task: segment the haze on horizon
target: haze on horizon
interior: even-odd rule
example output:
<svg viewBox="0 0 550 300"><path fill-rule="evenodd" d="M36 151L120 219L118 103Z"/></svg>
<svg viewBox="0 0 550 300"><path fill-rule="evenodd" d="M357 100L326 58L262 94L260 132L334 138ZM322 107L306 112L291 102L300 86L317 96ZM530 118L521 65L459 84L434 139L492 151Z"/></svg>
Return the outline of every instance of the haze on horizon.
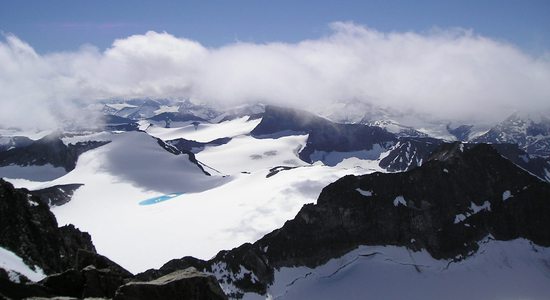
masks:
<svg viewBox="0 0 550 300"><path fill-rule="evenodd" d="M516 111L539 112L550 111L550 52L546 49L538 54L503 39L480 34L476 29L456 27L433 27L428 30L382 30L359 23L347 20L328 23L316 36L296 38L255 41L231 40L214 46L202 44L199 40L166 32L139 28L141 33L119 36L106 48L87 43L74 50L52 51L43 53L15 33L4 33L0 43L0 97L3 107L0 113L0 125L6 127L36 127L57 128L62 121L80 122L79 104L114 98L157 98L190 99L219 106L228 106L254 102L292 106L309 109L323 107L339 101L357 101L397 110L424 114L451 121L475 123L499 121ZM93 27L99 23L85 21L70 23L77 27L87 24Z"/></svg>

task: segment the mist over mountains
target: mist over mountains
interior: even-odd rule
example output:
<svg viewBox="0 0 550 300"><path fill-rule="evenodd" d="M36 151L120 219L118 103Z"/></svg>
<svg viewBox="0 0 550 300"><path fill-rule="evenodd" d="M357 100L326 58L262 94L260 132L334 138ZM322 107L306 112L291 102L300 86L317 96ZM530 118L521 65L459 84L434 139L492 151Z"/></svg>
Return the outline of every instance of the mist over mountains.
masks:
<svg viewBox="0 0 550 300"><path fill-rule="evenodd" d="M330 25L331 31L328 35L295 43L274 42L262 44L236 42L215 48L208 48L195 41L162 32L150 32L116 40L109 49L101 50L91 45L83 45L78 51L39 54L28 44L14 35L6 34L0 44L0 77L2 105L1 120L3 126L54 129L68 123L79 125L98 124L99 116L89 111L82 119L82 108L103 99L123 98L186 99L219 107L227 107L254 102L319 110L340 103L358 103L407 114L423 115L427 118L478 124L496 123L516 111L545 112L549 110L550 86L550 61L547 55L533 57L511 44L485 37L464 29L437 29L427 32L383 32L353 23L336 22ZM22 118L9 112L23 109L27 117ZM349 114L353 113L355 105L348 105Z"/></svg>

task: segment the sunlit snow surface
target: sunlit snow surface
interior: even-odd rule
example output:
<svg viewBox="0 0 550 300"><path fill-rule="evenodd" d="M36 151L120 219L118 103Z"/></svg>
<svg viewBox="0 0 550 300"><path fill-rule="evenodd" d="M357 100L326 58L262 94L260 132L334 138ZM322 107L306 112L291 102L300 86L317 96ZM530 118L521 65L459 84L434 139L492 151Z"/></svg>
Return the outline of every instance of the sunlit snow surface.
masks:
<svg viewBox="0 0 550 300"><path fill-rule="evenodd" d="M339 258L332 259L325 264L315 268L300 267L290 268L282 268L276 271L274 283L268 290L266 296L246 294L244 299L386 299L390 300L407 299L414 300L435 299L548 299L550 292L550 248L539 247L524 239L508 241L487 240L480 242L480 250L464 260L454 262L433 259L426 251L414 252L403 247L387 246L362 246Z"/></svg>
<svg viewBox="0 0 550 300"><path fill-rule="evenodd" d="M201 124L196 131L192 125L181 128L168 128L150 127L146 132L103 133L69 138L66 142L93 140L111 140L111 143L89 151L81 155L74 170L62 177L46 183L39 183L26 180L15 180L16 186L37 189L59 184L80 183L85 184L75 192L70 202L52 209L60 225L71 223L80 229L89 232L98 251L134 273L158 267L170 260L189 255L207 260L223 249L230 249L246 242L253 242L265 234L283 225L285 221L293 218L304 204L315 202L322 188L341 177L350 174L363 174L381 170L376 161L347 158L333 168L318 162L310 166L296 156L307 140L307 135L286 136L276 139L256 139L247 134L260 122L246 117L217 124ZM195 156L213 176L207 176L184 155L174 155L162 148L150 134L168 140L178 138L206 141L224 137L233 137L229 143L218 146L209 146ZM153 205L138 205L141 201L174 193L184 193L173 200L157 202ZM269 177L270 169L278 166L297 167Z"/></svg>
<svg viewBox="0 0 550 300"><path fill-rule="evenodd" d="M152 126L146 129L148 134L166 140L170 140L182 138L199 142L208 142L219 138L230 137L247 134L258 125L261 119L246 121L250 118L247 116L241 118L216 124L201 123L195 129L195 125L191 124L192 122L182 127L174 128L165 128L158 126Z"/></svg>

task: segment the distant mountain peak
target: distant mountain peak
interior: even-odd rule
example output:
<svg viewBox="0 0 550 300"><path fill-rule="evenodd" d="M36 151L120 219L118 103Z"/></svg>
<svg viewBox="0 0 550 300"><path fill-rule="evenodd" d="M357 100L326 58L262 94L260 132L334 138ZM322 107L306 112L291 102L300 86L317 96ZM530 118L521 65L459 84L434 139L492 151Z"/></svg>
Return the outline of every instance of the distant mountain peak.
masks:
<svg viewBox="0 0 550 300"><path fill-rule="evenodd" d="M550 119L544 115L540 114L529 114L516 112L503 121L492 128L486 133L474 139L473 142L484 143L508 143L517 144L529 154L544 156L550 156Z"/></svg>

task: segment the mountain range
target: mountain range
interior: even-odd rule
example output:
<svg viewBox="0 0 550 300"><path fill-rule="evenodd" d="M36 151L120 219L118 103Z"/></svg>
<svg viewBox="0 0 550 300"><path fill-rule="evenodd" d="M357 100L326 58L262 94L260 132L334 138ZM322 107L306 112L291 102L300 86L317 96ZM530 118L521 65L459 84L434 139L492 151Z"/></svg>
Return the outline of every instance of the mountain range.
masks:
<svg viewBox="0 0 550 300"><path fill-rule="evenodd" d="M399 114L371 107L359 107L350 115L329 109L313 112L286 107L257 104L222 109L187 101L140 99L108 102L101 108L105 122L93 130L34 133L7 129L0 131L0 218L0 298L55 297L133 299L171 299L184 294L191 299L290 299L319 298L401 299L452 298L462 299L513 298L545 299L549 292L550 237L548 216L550 212L550 119L517 113L481 133L473 124L429 123L417 127L397 121Z"/></svg>

